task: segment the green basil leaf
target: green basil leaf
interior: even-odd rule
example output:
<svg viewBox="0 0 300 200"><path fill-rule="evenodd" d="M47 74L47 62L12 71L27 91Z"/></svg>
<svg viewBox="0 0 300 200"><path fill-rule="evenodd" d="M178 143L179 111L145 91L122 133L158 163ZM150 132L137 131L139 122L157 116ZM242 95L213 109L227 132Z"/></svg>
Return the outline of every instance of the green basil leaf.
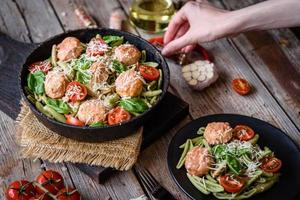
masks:
<svg viewBox="0 0 300 200"><path fill-rule="evenodd" d="M133 98L131 99L122 99L119 104L122 108L131 113L142 113L146 111L149 108L147 104L141 99L137 98Z"/></svg>
<svg viewBox="0 0 300 200"><path fill-rule="evenodd" d="M212 150L212 151L214 155L217 160L224 160L226 157L227 152L226 151L226 146L224 145L217 145L213 147Z"/></svg>
<svg viewBox="0 0 300 200"><path fill-rule="evenodd" d="M126 66L121 63L117 60L113 60L112 64L112 68L117 72L119 73L123 73L122 72L127 70Z"/></svg>
<svg viewBox="0 0 300 200"><path fill-rule="evenodd" d="M241 167L239 161L234 157L227 154L226 158L226 162L229 168L234 174L239 175L241 171Z"/></svg>
<svg viewBox="0 0 300 200"><path fill-rule="evenodd" d="M103 40L112 47L118 46L122 44L124 40L123 36L115 36L111 35L107 35L103 37Z"/></svg>
<svg viewBox="0 0 300 200"><path fill-rule="evenodd" d="M44 86L45 76L44 72L40 71L36 71L35 73L30 73L27 78L27 85L30 90L34 93L38 94L42 94L46 91L44 91Z"/></svg>
<svg viewBox="0 0 300 200"><path fill-rule="evenodd" d="M93 127L102 127L106 125L105 123L101 122L98 122L94 123L88 126Z"/></svg>
<svg viewBox="0 0 300 200"><path fill-rule="evenodd" d="M75 80L83 84L88 84L90 81L92 76L87 72L85 71L76 71L76 73Z"/></svg>
<svg viewBox="0 0 300 200"><path fill-rule="evenodd" d="M63 114L67 114L72 112L72 110L68 105L68 104L59 99L55 99L47 98L45 100L46 105L47 105L53 109L57 112Z"/></svg>

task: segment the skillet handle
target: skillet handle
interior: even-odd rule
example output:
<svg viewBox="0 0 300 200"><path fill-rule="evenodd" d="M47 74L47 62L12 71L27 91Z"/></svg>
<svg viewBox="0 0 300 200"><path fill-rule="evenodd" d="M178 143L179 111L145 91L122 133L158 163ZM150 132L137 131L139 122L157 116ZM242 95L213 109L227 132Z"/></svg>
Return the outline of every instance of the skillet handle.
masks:
<svg viewBox="0 0 300 200"><path fill-rule="evenodd" d="M19 102L21 97L18 85L18 78L19 72L21 68L27 57L31 52L38 44L33 44L20 42L13 39L3 33L0 32L0 110L7 114L7 115L13 119L17 119L16 118L19 112L20 108Z"/></svg>

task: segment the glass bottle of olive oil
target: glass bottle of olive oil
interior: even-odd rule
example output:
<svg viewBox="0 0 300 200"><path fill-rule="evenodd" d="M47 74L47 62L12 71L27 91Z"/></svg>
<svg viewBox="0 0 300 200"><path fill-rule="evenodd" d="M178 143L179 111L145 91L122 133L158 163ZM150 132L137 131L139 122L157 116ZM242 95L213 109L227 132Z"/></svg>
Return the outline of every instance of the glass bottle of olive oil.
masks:
<svg viewBox="0 0 300 200"><path fill-rule="evenodd" d="M173 5L172 0L132 0L132 3L130 9L130 21L137 27L145 31L153 33L157 33L160 32L165 31L171 18L174 14L175 13L175 9Z"/></svg>

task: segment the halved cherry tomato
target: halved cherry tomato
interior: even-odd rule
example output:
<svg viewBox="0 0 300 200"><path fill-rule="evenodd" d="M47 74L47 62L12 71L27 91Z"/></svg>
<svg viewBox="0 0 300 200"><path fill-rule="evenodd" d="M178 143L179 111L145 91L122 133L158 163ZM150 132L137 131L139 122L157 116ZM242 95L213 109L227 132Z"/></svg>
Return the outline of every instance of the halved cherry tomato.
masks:
<svg viewBox="0 0 300 200"><path fill-rule="evenodd" d="M80 83L76 81L72 81L67 85L66 92L66 96L68 96L69 100L73 102L80 101L84 99L87 95L87 90L85 86Z"/></svg>
<svg viewBox="0 0 300 200"><path fill-rule="evenodd" d="M36 192L34 187L32 183L28 181L24 180L19 180L21 181L15 181L10 184L6 192L6 199L9 200L28 200L35 195Z"/></svg>
<svg viewBox="0 0 300 200"><path fill-rule="evenodd" d="M163 46L164 45L163 38L164 37L154 37L149 39L148 38L148 42L154 45L159 45Z"/></svg>
<svg viewBox="0 0 300 200"><path fill-rule="evenodd" d="M37 71L44 71L42 72L47 73L52 67L52 66L49 60L43 60L45 61L40 61L32 63L29 67L30 68L28 68L31 73L33 73Z"/></svg>
<svg viewBox="0 0 300 200"><path fill-rule="evenodd" d="M282 161L279 159L275 157L271 156L266 156L268 157L264 157L261 161L262 163L260 167L262 170L268 173L276 173L281 169L282 165Z"/></svg>
<svg viewBox="0 0 300 200"><path fill-rule="evenodd" d="M234 79L232 82L232 86L235 91L239 94L241 95L245 95L249 93L251 89L251 87L248 81L244 79L238 78L240 79Z"/></svg>
<svg viewBox="0 0 300 200"><path fill-rule="evenodd" d="M55 195L57 194L60 189L64 188L64 183L63 178L58 172L51 170L47 170L43 172L37 177L36 181L49 191L51 193ZM37 187L36 188L37 192L40 194L46 193L41 189L42 188Z"/></svg>
<svg viewBox="0 0 300 200"><path fill-rule="evenodd" d="M238 176L234 175L223 175L225 176L221 176L219 181L221 185L224 189L226 192L235 193L240 191L241 189L245 184L245 180Z"/></svg>
<svg viewBox="0 0 300 200"><path fill-rule="evenodd" d="M101 37L96 37L98 38L94 38L88 43L86 51L87 56L92 57L96 56L100 56L104 55L104 52L105 54L107 47L108 49L108 45L105 42Z"/></svg>
<svg viewBox="0 0 300 200"><path fill-rule="evenodd" d="M65 115L66 119L66 123L70 125L79 126L84 126L85 124L77 118L72 116L73 115Z"/></svg>
<svg viewBox="0 0 300 200"><path fill-rule="evenodd" d="M160 74L159 70L153 67L145 65L140 65L139 68L139 70L144 79L150 81L157 80L159 78Z"/></svg>
<svg viewBox="0 0 300 200"><path fill-rule="evenodd" d="M240 140L243 141L247 141L253 138L255 134L255 133L252 128L248 127L250 126L242 125L238 125L234 128L233 133L234 133L234 137L235 137Z"/></svg>
<svg viewBox="0 0 300 200"><path fill-rule="evenodd" d="M113 109L109 112L108 117L108 124L111 125L117 124L122 122L125 121L130 120L131 116L130 113L125 110L124 109L120 107L117 107Z"/></svg>
<svg viewBox="0 0 300 200"><path fill-rule="evenodd" d="M57 199L60 200L80 200L80 196L79 192L75 189L71 188L64 188L60 190L57 195Z"/></svg>

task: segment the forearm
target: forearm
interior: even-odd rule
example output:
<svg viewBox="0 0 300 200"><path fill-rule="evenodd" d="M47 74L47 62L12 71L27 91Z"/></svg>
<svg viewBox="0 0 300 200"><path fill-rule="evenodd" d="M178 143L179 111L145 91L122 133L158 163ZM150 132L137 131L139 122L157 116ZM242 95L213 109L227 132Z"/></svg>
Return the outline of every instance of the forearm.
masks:
<svg viewBox="0 0 300 200"><path fill-rule="evenodd" d="M287 27L300 26L300 0L270 0L257 4L238 10L230 12L228 20L231 27L232 33L228 34L233 34L237 32L243 32L253 30L262 30Z"/></svg>

